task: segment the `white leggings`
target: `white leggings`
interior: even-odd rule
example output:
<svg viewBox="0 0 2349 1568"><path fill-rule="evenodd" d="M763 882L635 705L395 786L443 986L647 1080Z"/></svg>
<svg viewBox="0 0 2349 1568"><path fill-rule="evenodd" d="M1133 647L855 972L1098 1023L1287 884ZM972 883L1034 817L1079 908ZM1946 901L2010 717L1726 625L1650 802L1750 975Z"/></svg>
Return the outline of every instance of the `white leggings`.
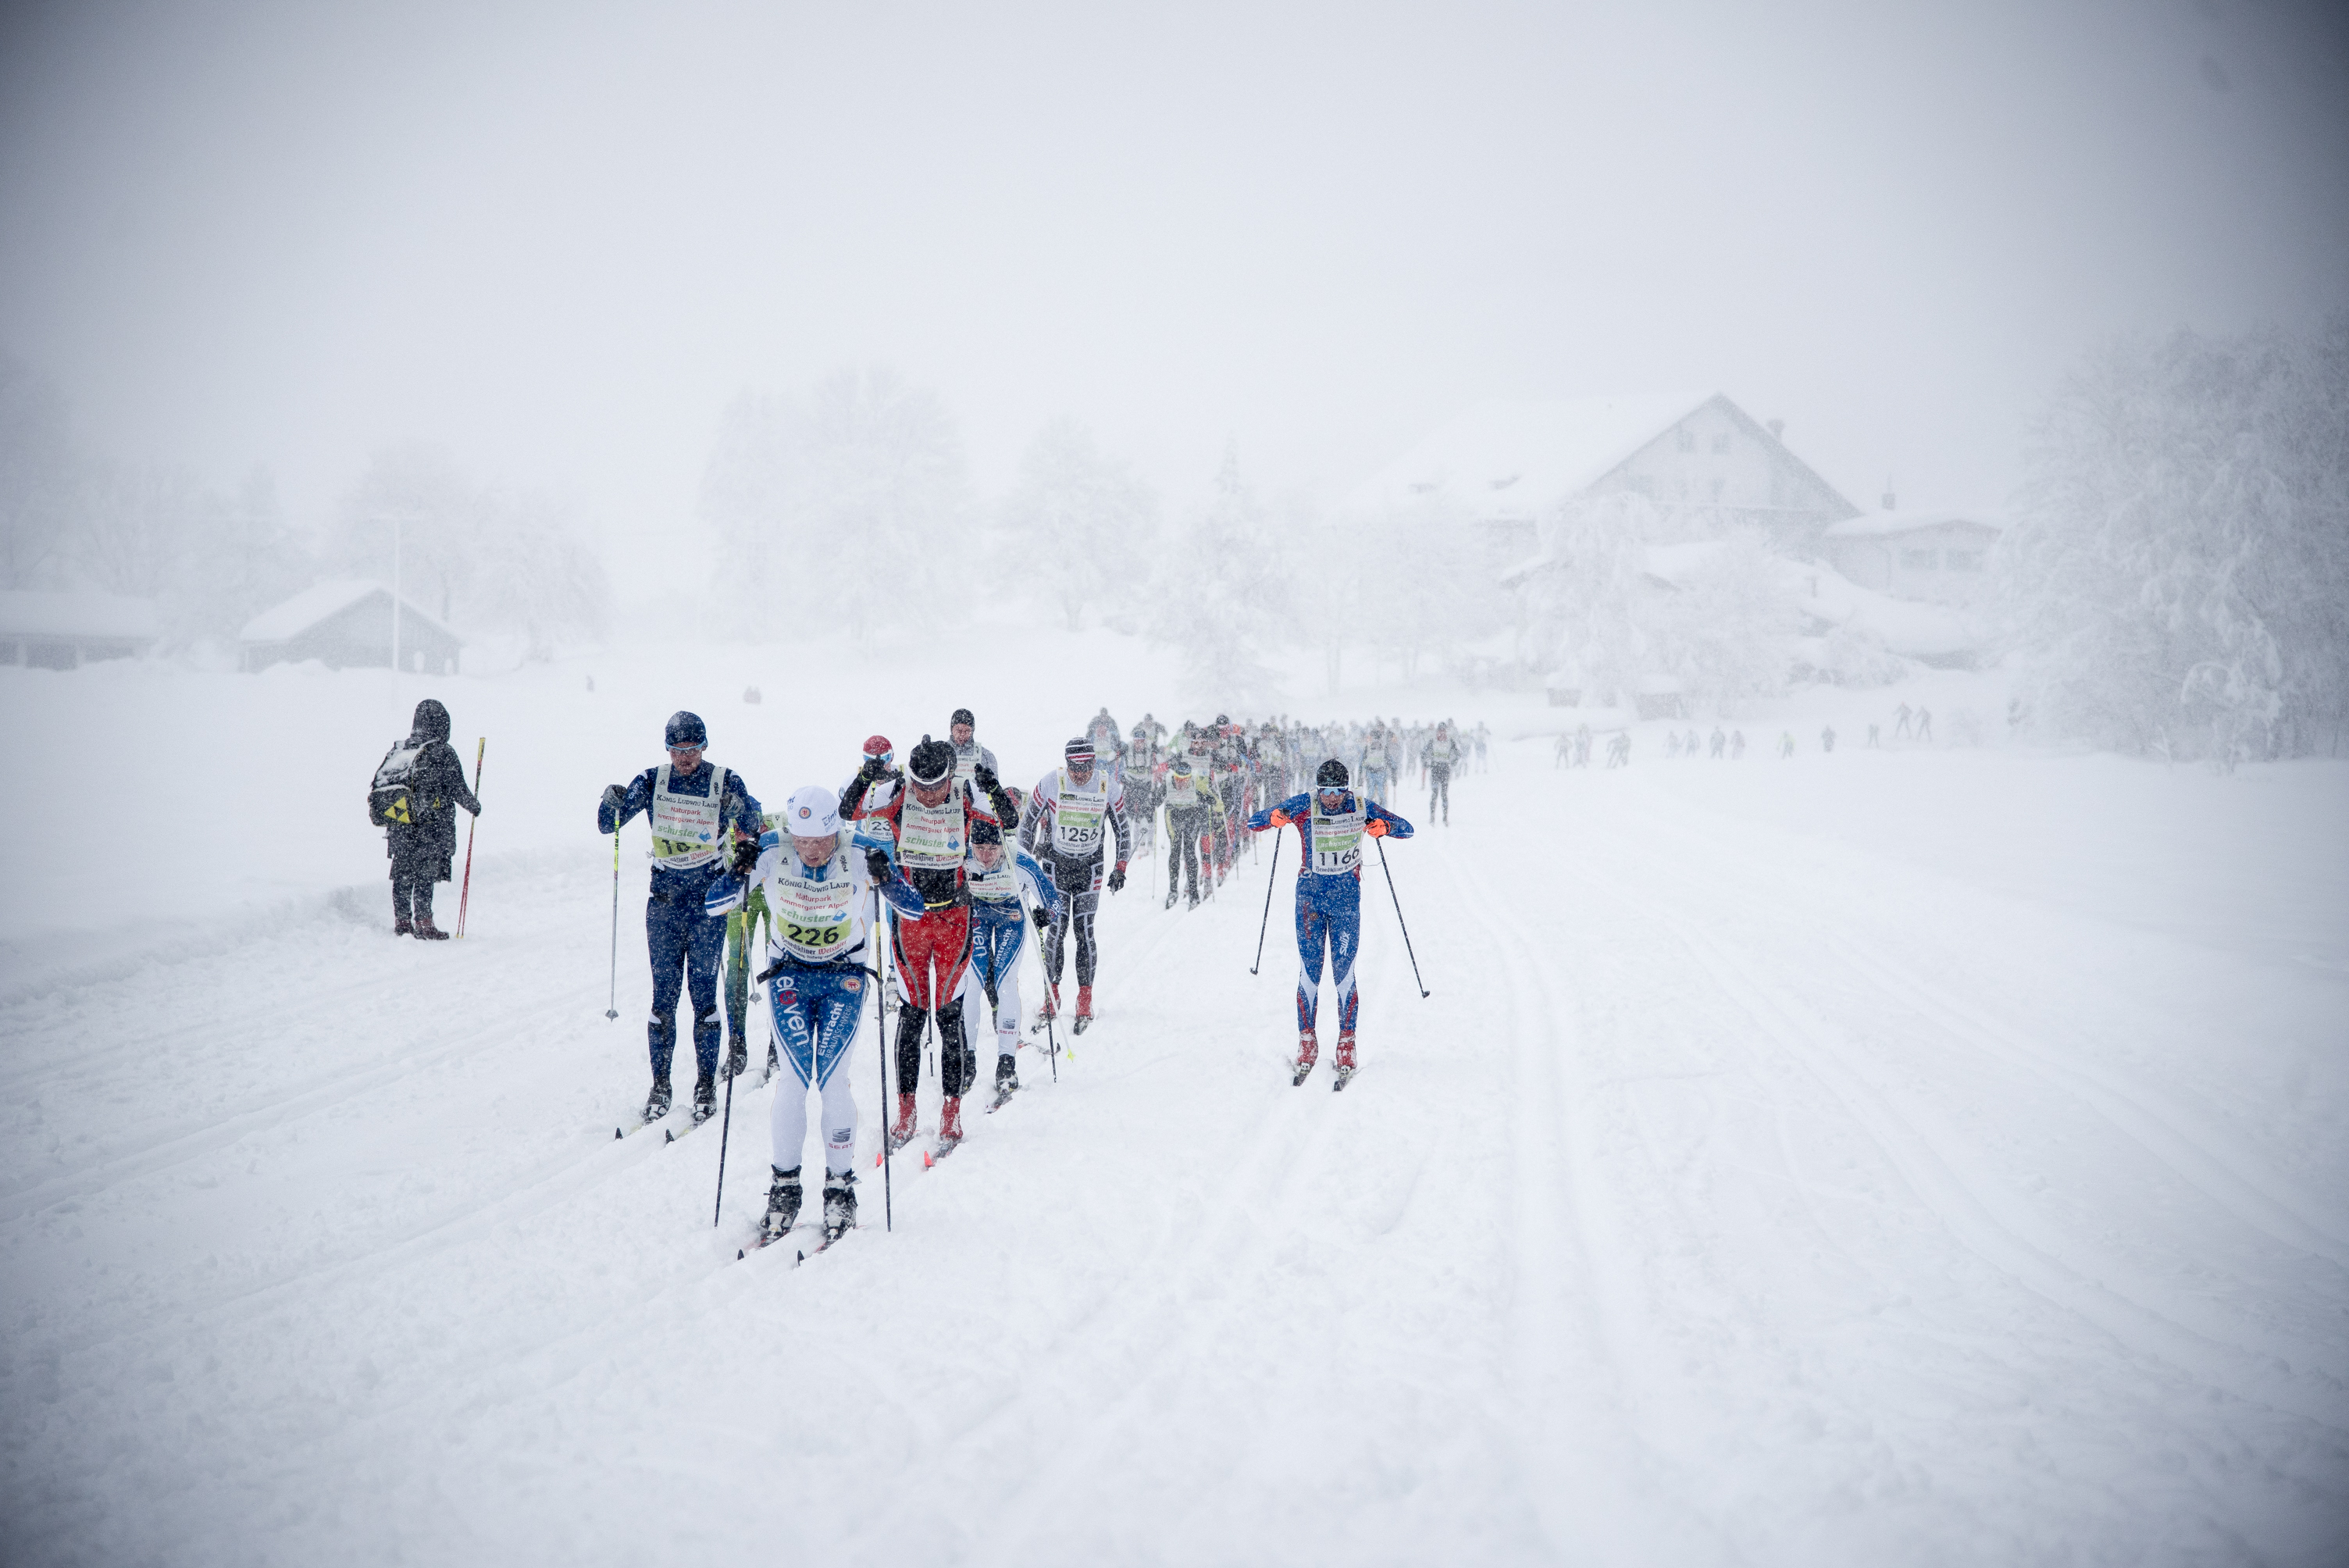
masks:
<svg viewBox="0 0 2349 1568"><path fill-rule="evenodd" d="M821 1119L824 1135L826 1169L835 1175L853 1169L856 1110L843 1071L836 1071L821 1093ZM808 1086L794 1074L787 1061L779 1073L771 1121L775 1161L779 1170L787 1152L803 1156L807 1127Z"/></svg>
<svg viewBox="0 0 2349 1568"><path fill-rule="evenodd" d="M1022 1016L1018 964L1008 965L998 979L995 1026L999 1055L1007 1057L1016 1055ZM974 1018L985 1016L986 995L975 964L966 968L963 993L966 998L965 1017Z"/></svg>

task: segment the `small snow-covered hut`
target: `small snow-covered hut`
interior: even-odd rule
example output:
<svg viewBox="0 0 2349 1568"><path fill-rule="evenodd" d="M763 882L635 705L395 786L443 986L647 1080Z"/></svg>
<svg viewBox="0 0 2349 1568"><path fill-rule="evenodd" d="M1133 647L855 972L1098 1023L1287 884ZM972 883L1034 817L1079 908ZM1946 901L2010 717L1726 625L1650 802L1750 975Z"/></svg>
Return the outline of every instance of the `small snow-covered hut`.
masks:
<svg viewBox="0 0 2349 1568"><path fill-rule="evenodd" d="M0 591L0 664L71 670L88 661L136 657L150 650L160 636L158 610L153 600L98 593Z"/></svg>
<svg viewBox="0 0 2349 1568"><path fill-rule="evenodd" d="M387 586L365 580L341 579L319 583L254 617L240 632L240 668L251 673L277 663L317 659L331 667L390 667L393 663L393 595ZM398 644L399 663L411 673L452 674L457 672L463 639L407 598L398 601Z"/></svg>

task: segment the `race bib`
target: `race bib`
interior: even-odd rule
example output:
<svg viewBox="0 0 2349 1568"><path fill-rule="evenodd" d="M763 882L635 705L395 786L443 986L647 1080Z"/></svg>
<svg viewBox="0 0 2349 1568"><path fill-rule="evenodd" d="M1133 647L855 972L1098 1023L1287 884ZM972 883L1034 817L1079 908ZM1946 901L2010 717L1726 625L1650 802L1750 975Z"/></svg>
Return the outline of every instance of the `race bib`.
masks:
<svg viewBox="0 0 2349 1568"><path fill-rule="evenodd" d="M715 775L711 796L683 796L669 792L670 770L665 764L657 771L651 803L651 855L665 869L695 869L717 860L723 804Z"/></svg>
<svg viewBox="0 0 2349 1568"><path fill-rule="evenodd" d="M771 876L768 885L771 926L774 940L793 955L811 962L824 962L837 955L847 945L854 933L855 889L844 858L834 861L831 875L821 881L794 871ZM796 857L785 856L795 865Z"/></svg>
<svg viewBox="0 0 2349 1568"><path fill-rule="evenodd" d="M1331 876L1348 874L1361 863L1364 815L1358 804L1353 811L1324 816L1317 803L1310 818L1312 859L1311 869L1315 874Z"/></svg>
<svg viewBox="0 0 2349 1568"><path fill-rule="evenodd" d="M899 812L898 857L905 865L926 869L948 869L960 865L965 858L965 807L957 791L939 807L926 807L908 796Z"/></svg>

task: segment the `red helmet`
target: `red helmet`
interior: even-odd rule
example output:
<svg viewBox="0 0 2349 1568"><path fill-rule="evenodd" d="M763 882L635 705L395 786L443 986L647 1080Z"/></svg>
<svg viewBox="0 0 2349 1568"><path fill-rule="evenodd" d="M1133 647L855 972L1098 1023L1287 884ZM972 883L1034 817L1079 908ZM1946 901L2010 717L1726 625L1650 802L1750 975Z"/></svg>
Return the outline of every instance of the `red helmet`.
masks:
<svg viewBox="0 0 2349 1568"><path fill-rule="evenodd" d="M885 736L876 734L868 738L863 748L863 754L868 757L886 757L894 752L892 744Z"/></svg>

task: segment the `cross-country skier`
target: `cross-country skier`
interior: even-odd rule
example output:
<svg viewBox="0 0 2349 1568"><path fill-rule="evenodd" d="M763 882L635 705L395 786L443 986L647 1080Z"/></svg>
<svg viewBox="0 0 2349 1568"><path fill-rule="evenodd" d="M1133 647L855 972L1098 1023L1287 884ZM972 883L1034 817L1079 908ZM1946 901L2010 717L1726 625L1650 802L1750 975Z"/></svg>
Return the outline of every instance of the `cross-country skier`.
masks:
<svg viewBox="0 0 2349 1568"><path fill-rule="evenodd" d="M1427 770L1431 797L1430 816L1435 816L1438 800L1442 804L1444 822L1448 826L1449 806L1449 786L1454 768L1461 756L1461 748L1452 738L1447 724L1438 723L1434 735L1423 748L1423 758Z"/></svg>
<svg viewBox="0 0 2349 1568"><path fill-rule="evenodd" d="M961 995L963 974L970 954L970 920L964 867L971 827L980 820L997 820L979 806L974 784L996 798L999 810L1009 810L991 768L978 769L972 784L956 779L954 748L926 735L909 754L905 786L875 810L864 809L864 793L881 776L882 765L870 758L838 797L841 814L849 820L872 820L893 838L896 861L924 902L923 918L893 922L893 955L900 1005L897 1042L898 1115L887 1136L893 1149L915 1135L916 1096L906 1086L918 1082L925 1026L934 1015L938 1036L942 1103L937 1146L944 1152L961 1141L960 1100L976 1077L976 1060L967 1038Z"/></svg>
<svg viewBox="0 0 2349 1568"><path fill-rule="evenodd" d="M1056 1014L1055 994L1062 972L1064 939L1068 927L1074 926L1079 989L1074 1027L1081 1035L1093 1019L1092 990L1098 962L1095 923L1110 835L1115 841L1115 861L1105 880L1109 892L1122 892L1133 847L1121 781L1098 761L1092 742L1079 737L1065 744L1063 765L1046 774L1028 799L1019 824L1019 845L1048 866L1064 902L1046 929L1043 950L1049 988L1040 1008L1045 1018Z"/></svg>
<svg viewBox="0 0 2349 1568"><path fill-rule="evenodd" d="M1383 805L1392 785L1395 771L1385 730L1374 724L1365 742L1361 758L1361 789L1370 800Z"/></svg>
<svg viewBox="0 0 2349 1568"><path fill-rule="evenodd" d="M1177 755L1169 766L1164 783L1168 837L1167 854L1169 885L1165 906L1172 909L1177 895L1178 878L1187 877L1188 907L1195 908L1200 900L1200 846L1220 805L1204 777L1195 769L1189 755Z"/></svg>
<svg viewBox="0 0 2349 1568"><path fill-rule="evenodd" d="M396 934L425 940L445 940L449 934L432 923L433 884L450 880L455 845L454 815L459 805L478 818L481 806L463 779L462 763L448 741L451 720L442 703L428 697L416 705L409 737L394 746L379 766L370 793L370 818L386 830Z"/></svg>
<svg viewBox="0 0 2349 1568"><path fill-rule="evenodd" d="M925 913L923 898L878 849L858 853L844 843L836 792L813 784L793 792L781 818L781 828L763 833L756 863L749 872L721 875L705 894L705 913L720 918L743 906L747 893L756 889L772 915L760 979L770 984L769 1001L781 1057L798 1082L780 1086L771 1108L771 1182L762 1230L771 1242L792 1230L802 1204L808 1090L819 1092L825 1161L823 1223L827 1243L855 1223L854 1157L857 1114L844 1067L862 1019L868 973L864 964L870 895L876 887L902 919L919 922Z"/></svg>
<svg viewBox="0 0 2349 1568"><path fill-rule="evenodd" d="M1296 889L1296 931L1301 959L1297 997L1299 1049L1290 1066L1295 1082L1301 1083L1318 1058L1318 994L1326 947L1340 1022L1333 1065L1340 1087L1355 1073L1359 996L1353 970L1359 946L1361 841L1364 837L1412 837L1410 823L1350 790L1349 771L1342 762L1331 758L1319 766L1313 792L1293 796L1247 820L1251 832L1294 824L1299 828L1301 861Z"/></svg>
<svg viewBox="0 0 2349 1568"><path fill-rule="evenodd" d="M983 764L989 772L999 771L996 758L992 751L975 741L975 721L971 709L957 708L951 717L949 732L956 757L956 774L958 780L968 783L973 779L977 769Z"/></svg>
<svg viewBox="0 0 2349 1568"><path fill-rule="evenodd" d="M647 934L654 987L647 1038L653 1083L643 1114L647 1122L667 1115L672 1101L670 1072L677 1037L676 1013L681 985L689 989L693 1007L693 1044L698 1071L692 1114L697 1124L712 1112L720 1033L718 991L726 922L706 915L705 894L731 860L745 870L755 861L763 827L761 808L736 772L704 761L707 730L698 716L681 710L668 719L664 734L670 761L644 771L627 786L607 786L598 807L598 831L611 834L641 811L650 813L652 870L647 913Z"/></svg>
<svg viewBox="0 0 2349 1568"><path fill-rule="evenodd" d="M972 958L966 986L984 998L991 989L997 1050L994 1109L1019 1088L1015 1064L1022 1007L1019 989L1019 963L1024 944L1027 913L1022 890L1033 900L1034 917L1040 930L1047 928L1060 909L1060 893L1034 857L1008 844L998 824L983 820L972 824L969 857L965 868L970 895Z"/></svg>

